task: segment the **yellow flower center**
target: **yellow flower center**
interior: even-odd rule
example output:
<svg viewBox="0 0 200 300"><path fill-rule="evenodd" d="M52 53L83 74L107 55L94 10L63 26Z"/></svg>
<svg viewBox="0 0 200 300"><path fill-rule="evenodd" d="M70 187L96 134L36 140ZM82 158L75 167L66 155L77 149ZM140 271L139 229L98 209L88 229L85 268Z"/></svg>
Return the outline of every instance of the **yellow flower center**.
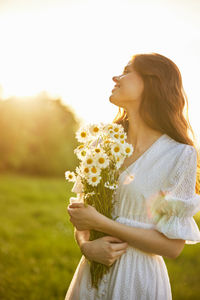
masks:
<svg viewBox="0 0 200 300"><path fill-rule="evenodd" d="M120 151L120 149L117 145L114 149L114 150L116 153Z"/></svg>
<svg viewBox="0 0 200 300"><path fill-rule="evenodd" d="M111 124L108 128L109 130L114 128L113 127Z"/></svg>
<svg viewBox="0 0 200 300"><path fill-rule="evenodd" d="M97 178L96 177L92 177L92 182L96 182L97 180Z"/></svg>
<svg viewBox="0 0 200 300"><path fill-rule="evenodd" d="M90 158L88 160L87 158L87 163L90 164L94 161Z"/></svg>
<svg viewBox="0 0 200 300"><path fill-rule="evenodd" d="M80 149L84 148L84 144L83 146L82 144L78 146L78 149Z"/></svg>
<svg viewBox="0 0 200 300"><path fill-rule="evenodd" d="M124 138L124 134L123 134L119 136L121 137L119 138L123 139Z"/></svg>
<svg viewBox="0 0 200 300"><path fill-rule="evenodd" d="M86 167L84 170L85 173L89 173L89 169Z"/></svg>
<svg viewBox="0 0 200 300"><path fill-rule="evenodd" d="M98 127L94 127L93 130L94 132L98 132L99 130L99 128Z"/></svg>
<svg viewBox="0 0 200 300"><path fill-rule="evenodd" d="M69 173L69 178L72 179L74 177L70 174Z"/></svg>
<svg viewBox="0 0 200 300"><path fill-rule="evenodd" d="M96 147L95 151L96 153L100 153L100 149L97 149Z"/></svg>
<svg viewBox="0 0 200 300"><path fill-rule="evenodd" d="M81 137L85 138L86 136L86 132L81 132Z"/></svg>
<svg viewBox="0 0 200 300"><path fill-rule="evenodd" d="M98 161L99 161L99 163L103 164L105 161L106 160L102 157L100 157Z"/></svg>
<svg viewBox="0 0 200 300"><path fill-rule="evenodd" d="M130 148L126 148L126 153L130 153Z"/></svg>
<svg viewBox="0 0 200 300"><path fill-rule="evenodd" d="M115 128L114 131L117 132L120 130L117 128Z"/></svg>
<svg viewBox="0 0 200 300"><path fill-rule="evenodd" d="M120 135L116 134L113 136L118 139L120 137L118 136Z"/></svg>
<svg viewBox="0 0 200 300"><path fill-rule="evenodd" d="M82 152L81 150L81 155L84 156L86 155L86 151L84 149Z"/></svg>
<svg viewBox="0 0 200 300"><path fill-rule="evenodd" d="M96 167L93 166L91 169L92 174L93 173L97 173L97 171Z"/></svg>

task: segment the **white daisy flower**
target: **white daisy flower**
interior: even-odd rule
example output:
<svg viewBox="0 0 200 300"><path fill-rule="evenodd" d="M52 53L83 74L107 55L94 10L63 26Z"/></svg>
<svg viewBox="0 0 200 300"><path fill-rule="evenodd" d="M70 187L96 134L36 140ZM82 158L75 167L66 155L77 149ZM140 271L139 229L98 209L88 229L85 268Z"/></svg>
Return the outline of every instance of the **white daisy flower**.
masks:
<svg viewBox="0 0 200 300"><path fill-rule="evenodd" d="M101 168L98 167L94 165L90 167L90 174L95 175L100 175L101 171Z"/></svg>
<svg viewBox="0 0 200 300"><path fill-rule="evenodd" d="M76 139L80 142L82 143L83 142L85 143L88 139L89 137L88 126L83 126L77 130L76 135Z"/></svg>
<svg viewBox="0 0 200 300"><path fill-rule="evenodd" d="M95 136L99 135L101 130L100 131L100 126L96 124L91 124L93 125L89 124L88 128L88 132L89 131L91 135Z"/></svg>
<svg viewBox="0 0 200 300"><path fill-rule="evenodd" d="M111 124L105 124L102 128L102 133L103 131L104 135L109 136L110 134L110 130L112 133L114 126Z"/></svg>
<svg viewBox="0 0 200 300"><path fill-rule="evenodd" d="M108 131L108 135L111 136L115 133L114 132L113 129L109 129Z"/></svg>
<svg viewBox="0 0 200 300"><path fill-rule="evenodd" d="M125 133L120 133L119 136L120 140L124 140L125 141L127 137L127 134Z"/></svg>
<svg viewBox="0 0 200 300"><path fill-rule="evenodd" d="M122 144L120 143L115 142L115 144L114 142L111 146L111 152L114 157L117 155L122 155L120 154L124 153L124 149Z"/></svg>
<svg viewBox="0 0 200 300"><path fill-rule="evenodd" d="M113 123L109 123L105 125L103 129L104 130L108 132L109 131L113 132L114 133L120 133L124 132L123 126L120 124Z"/></svg>
<svg viewBox="0 0 200 300"><path fill-rule="evenodd" d="M113 140L119 142L120 142L119 134L117 133L113 133L115 132L111 133L111 135L110 135Z"/></svg>
<svg viewBox="0 0 200 300"><path fill-rule="evenodd" d="M122 165L124 161L124 157L120 155L115 157L117 158L114 160L116 160L116 164L115 165L116 169L119 169Z"/></svg>
<svg viewBox="0 0 200 300"><path fill-rule="evenodd" d="M92 150L92 154L93 152L94 156L98 155L102 155L106 153L105 152L102 147L98 146L96 148L95 146Z"/></svg>
<svg viewBox="0 0 200 300"><path fill-rule="evenodd" d="M66 181L67 180L70 182L75 182L76 181L76 177L75 173L70 171L66 171L65 174Z"/></svg>
<svg viewBox="0 0 200 300"><path fill-rule="evenodd" d="M74 151L75 154L76 152L81 150L85 148L85 145L83 144L79 145Z"/></svg>
<svg viewBox="0 0 200 300"><path fill-rule="evenodd" d="M114 124L107 123L104 129L107 130L112 130L114 128Z"/></svg>
<svg viewBox="0 0 200 300"><path fill-rule="evenodd" d="M117 133L113 130L109 130L108 135L109 137L115 141L120 142L121 142L122 138L119 137L123 135L122 134L121 132L117 132ZM123 136L125 136L124 133ZM116 129L118 129L117 127Z"/></svg>
<svg viewBox="0 0 200 300"><path fill-rule="evenodd" d="M134 150L134 146L133 148L132 144L126 143L125 142L123 146L124 148L124 154L129 157L133 152Z"/></svg>
<svg viewBox="0 0 200 300"><path fill-rule="evenodd" d="M82 175L85 179L87 177L91 174L90 167L87 166L82 162L80 167Z"/></svg>
<svg viewBox="0 0 200 300"><path fill-rule="evenodd" d="M109 161L110 163L108 156L105 154L100 154L95 156L97 166L104 169L105 168L109 165Z"/></svg>
<svg viewBox="0 0 200 300"><path fill-rule="evenodd" d="M118 133L119 134L121 130L120 126L118 126L120 125L115 123L113 126L113 129L114 133Z"/></svg>
<svg viewBox="0 0 200 300"><path fill-rule="evenodd" d="M125 144L125 141L121 139L120 142L121 144Z"/></svg>
<svg viewBox="0 0 200 300"><path fill-rule="evenodd" d="M107 182L105 182L104 186L112 190L117 189L118 188L118 184L113 183L111 186L110 184L107 180Z"/></svg>
<svg viewBox="0 0 200 300"><path fill-rule="evenodd" d="M96 160L94 158L92 154L87 154L84 161L85 166L90 167L94 164L96 164Z"/></svg>
<svg viewBox="0 0 200 300"><path fill-rule="evenodd" d="M84 148L80 148L82 149L77 150L79 149L75 149L74 152L77 156L79 158L77 159L84 160L87 154L86 149Z"/></svg>
<svg viewBox="0 0 200 300"><path fill-rule="evenodd" d="M93 175L92 175L88 177L87 180L88 183L93 186L97 186L99 183L101 179L101 176Z"/></svg>
<svg viewBox="0 0 200 300"><path fill-rule="evenodd" d="M116 133L123 133L124 131L124 129L122 125L120 124L113 123L113 131Z"/></svg>

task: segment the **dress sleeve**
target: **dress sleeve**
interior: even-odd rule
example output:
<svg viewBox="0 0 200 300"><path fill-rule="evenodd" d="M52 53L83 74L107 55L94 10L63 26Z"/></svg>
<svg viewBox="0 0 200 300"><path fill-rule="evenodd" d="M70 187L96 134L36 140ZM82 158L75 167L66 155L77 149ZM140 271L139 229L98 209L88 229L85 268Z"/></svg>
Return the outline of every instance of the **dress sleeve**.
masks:
<svg viewBox="0 0 200 300"><path fill-rule="evenodd" d="M185 240L185 244L195 244L200 242L200 231L193 217L196 213L200 211L200 195L195 193L197 162L197 153L195 148L190 145L186 145L186 146L181 154L170 175L166 180L156 197L153 198L150 207L151 215L155 224L155 228L169 238L176 239L181 239Z"/></svg>

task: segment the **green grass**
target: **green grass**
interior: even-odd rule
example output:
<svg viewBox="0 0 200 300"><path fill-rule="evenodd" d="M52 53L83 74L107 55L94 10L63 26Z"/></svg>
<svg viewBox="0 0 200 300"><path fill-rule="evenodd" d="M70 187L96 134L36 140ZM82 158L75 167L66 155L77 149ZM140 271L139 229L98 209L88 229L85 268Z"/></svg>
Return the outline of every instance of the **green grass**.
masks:
<svg viewBox="0 0 200 300"><path fill-rule="evenodd" d="M0 174L0 218L1 222L0 231L0 299L5 300L25 299L34 300L55 300L59 299L64 300L66 292L76 267L81 257L80 251L73 237L73 228L70 222L67 212L68 198L73 195L70 191L73 184L68 182L64 178L48 178L29 176L21 176L12 174ZM193 245L185 245L183 252L176 260L164 259L168 269L174 299L199 299L200 287L199 288L200 270L200 244ZM200 216L196 214L195 219L200 227Z"/></svg>
<svg viewBox="0 0 200 300"><path fill-rule="evenodd" d="M66 181L64 177L60 179L53 178L49 179L45 178L10 175L0 175L0 217L1 221L0 232L0 299L11 300L17 299L42 300L49 299L47 300L64 299L65 295L73 273L81 256L79 249L73 238L73 228L69 220L67 212L67 200L73 193L69 192L73 184Z"/></svg>

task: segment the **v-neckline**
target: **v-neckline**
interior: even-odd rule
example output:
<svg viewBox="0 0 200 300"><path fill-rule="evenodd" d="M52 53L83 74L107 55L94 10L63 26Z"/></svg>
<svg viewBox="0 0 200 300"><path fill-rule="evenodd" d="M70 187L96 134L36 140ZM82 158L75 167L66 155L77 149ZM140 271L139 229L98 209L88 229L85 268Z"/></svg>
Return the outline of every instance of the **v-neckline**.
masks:
<svg viewBox="0 0 200 300"><path fill-rule="evenodd" d="M119 177L128 170L134 165L145 155L159 142L157 141L159 141L166 135L165 133L163 134L154 142L153 143L149 148L146 148L148 149L144 152L132 163L124 170L119 174Z"/></svg>

